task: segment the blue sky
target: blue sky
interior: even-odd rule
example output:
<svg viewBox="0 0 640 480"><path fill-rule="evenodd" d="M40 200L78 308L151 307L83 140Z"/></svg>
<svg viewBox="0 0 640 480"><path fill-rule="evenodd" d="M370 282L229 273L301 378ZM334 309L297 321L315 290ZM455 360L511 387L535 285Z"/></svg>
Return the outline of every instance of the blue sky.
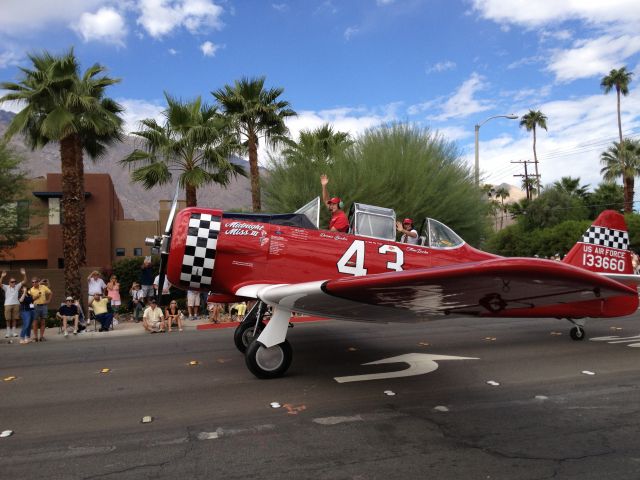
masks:
<svg viewBox="0 0 640 480"><path fill-rule="evenodd" d="M474 155L474 125L494 115L514 113L520 116L530 109L539 109L548 116L548 132L539 132L538 149L543 184L567 175L580 176L584 183L599 183L599 154L617 138L615 94L604 95L598 83L613 68L625 66L635 74L629 95L622 100L624 134L640 138L640 0L302 0L247 1L241 0L1 0L0 5L0 80L17 80L20 66L29 66L25 53L46 50L60 54L73 45L84 69L96 61L108 67L110 74L123 80L109 93L126 107L126 122L133 130L140 118L158 117L163 108L163 90L186 100L199 95L212 102L210 92L243 76L267 76L267 85L284 87L284 97L300 115L287 123L295 139L300 129L315 128L326 122L353 135L385 122L408 121L436 130L459 145L463 157L472 164ZM486 182L520 184L514 174L524 173L512 160L532 160L531 134L518 127L518 121L496 118L480 128L480 162ZM16 111L19 106L6 104L0 108Z"/></svg>

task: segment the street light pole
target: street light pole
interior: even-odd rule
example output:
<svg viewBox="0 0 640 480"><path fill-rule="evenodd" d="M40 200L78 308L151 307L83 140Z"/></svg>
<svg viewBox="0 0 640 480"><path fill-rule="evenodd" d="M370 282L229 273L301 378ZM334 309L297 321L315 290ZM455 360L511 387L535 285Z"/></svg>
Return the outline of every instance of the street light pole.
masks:
<svg viewBox="0 0 640 480"><path fill-rule="evenodd" d="M514 114L508 114L506 115L496 115L488 118L478 124L475 125L475 182L478 187L480 186L479 181L480 177L479 172L479 133L480 127L489 121L496 118L505 118L513 120L520 118Z"/></svg>

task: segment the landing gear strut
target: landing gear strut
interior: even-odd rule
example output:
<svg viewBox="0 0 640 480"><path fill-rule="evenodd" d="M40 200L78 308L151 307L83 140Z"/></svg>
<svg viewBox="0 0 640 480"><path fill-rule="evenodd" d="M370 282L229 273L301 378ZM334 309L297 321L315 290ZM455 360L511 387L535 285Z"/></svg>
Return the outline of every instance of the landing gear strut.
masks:
<svg viewBox="0 0 640 480"><path fill-rule="evenodd" d="M236 328L234 334L234 342L237 348L241 353L245 353L247 349L252 342L262 331L266 325L262 322L262 318L266 309L264 303L259 300L251 309L245 317L245 318Z"/></svg>

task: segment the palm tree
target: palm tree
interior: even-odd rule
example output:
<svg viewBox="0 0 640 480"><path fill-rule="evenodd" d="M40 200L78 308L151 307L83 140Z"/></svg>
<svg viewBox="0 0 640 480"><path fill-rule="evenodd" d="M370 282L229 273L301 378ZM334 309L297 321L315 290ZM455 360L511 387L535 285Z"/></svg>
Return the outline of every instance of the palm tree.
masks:
<svg viewBox="0 0 640 480"><path fill-rule="evenodd" d="M11 120L4 137L8 139L21 132L32 149L41 148L51 142L59 143L60 147L62 182L62 207L64 214L62 229L65 284L65 294L79 298L81 290L79 269L86 261L86 238L84 196L84 175L83 152L87 152L92 159L96 159L103 154L109 144L122 139L122 120L120 115L123 110L119 104L105 96L106 88L120 81L104 75L106 68L96 63L79 76L79 65L72 49L60 56L54 56L47 52L29 56L34 69L22 68L22 77L18 83L2 82L0 88L10 91L1 98L0 102L16 101L26 106Z"/></svg>
<svg viewBox="0 0 640 480"><path fill-rule="evenodd" d="M289 161L294 161L301 159L328 164L332 163L335 157L349 147L354 143L347 132L334 131L330 124L325 124L313 130L302 130L299 134L299 138L297 142L289 139L284 139L284 143L288 146L282 151L282 155Z"/></svg>
<svg viewBox="0 0 640 480"><path fill-rule="evenodd" d="M532 191L537 188L538 184L537 180L532 176L523 176L521 184L521 188L526 191L526 196L527 200L531 200L532 196Z"/></svg>
<svg viewBox="0 0 640 480"><path fill-rule="evenodd" d="M588 194L589 184L580 186L580 178L566 177L562 177L559 181L554 182L553 187L560 190L582 199L583 200L587 200Z"/></svg>
<svg viewBox="0 0 640 480"><path fill-rule="evenodd" d="M243 78L235 81L233 86L227 85L212 93L225 112L231 119L238 135L248 150L250 171L253 211L261 211L260 175L258 165L258 154L257 150L260 136L264 138L266 142L272 146L278 145L289 132L285 124L285 118L297 115L290 107L289 102L278 99L285 89L279 88L264 89L265 77L253 78Z"/></svg>
<svg viewBox="0 0 640 480"><path fill-rule="evenodd" d="M537 193L538 197L540 194L540 178L538 168L538 163L536 149L536 126L547 130L547 123L546 125L547 117L539 110L529 110L529 112L522 117L519 125L526 128L527 131L533 131L533 149L535 169Z"/></svg>
<svg viewBox="0 0 640 480"><path fill-rule="evenodd" d="M608 75L602 78L601 83L601 88L603 88L605 94L608 94L614 87L617 95L617 115L619 135L619 141L621 145L623 141L621 122L621 117L620 98L621 94L625 96L630 92L628 86L631 81L631 77L633 76L633 72L628 72L624 66L618 70L612 69Z"/></svg>
<svg viewBox="0 0 640 480"><path fill-rule="evenodd" d="M182 102L165 93L167 108L163 113L165 120L163 125L159 125L155 119L146 119L141 122L143 130L131 133L144 140L144 150L137 149L121 160L121 164L134 168L132 175L132 181L141 183L147 189L172 182L172 172L180 172L179 185L185 189L187 206L197 206L197 189L212 182L227 187L233 175L245 175L243 168L229 161L229 156L240 149L231 132L228 120L213 107L202 103L200 96L192 101Z"/></svg>
<svg viewBox="0 0 640 480"><path fill-rule="evenodd" d="M509 190L504 187L500 187L495 190L494 194L496 199L499 199L501 216L500 219L500 229L503 229L504 218L507 211L505 204L505 199L510 196Z"/></svg>
<svg viewBox="0 0 640 480"><path fill-rule="evenodd" d="M640 142L636 140L624 139L622 143L616 142L607 150L601 154L601 163L603 167L600 172L605 181L613 182L618 178L622 178L624 190L624 209L625 213L631 213L633 209L633 203L635 176L640 175Z"/></svg>

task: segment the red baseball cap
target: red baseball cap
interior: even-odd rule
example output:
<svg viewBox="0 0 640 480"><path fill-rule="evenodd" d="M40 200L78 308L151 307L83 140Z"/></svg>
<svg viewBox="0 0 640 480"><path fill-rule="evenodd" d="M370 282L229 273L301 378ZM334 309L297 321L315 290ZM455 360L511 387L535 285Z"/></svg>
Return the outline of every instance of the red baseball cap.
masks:
<svg viewBox="0 0 640 480"><path fill-rule="evenodd" d="M338 197L334 197L330 199L328 203L333 204L339 204L341 201L342 200Z"/></svg>
<svg viewBox="0 0 640 480"><path fill-rule="evenodd" d="M408 218L406 218L403 220L403 224L409 224L413 225L413 223L412 219Z"/></svg>

